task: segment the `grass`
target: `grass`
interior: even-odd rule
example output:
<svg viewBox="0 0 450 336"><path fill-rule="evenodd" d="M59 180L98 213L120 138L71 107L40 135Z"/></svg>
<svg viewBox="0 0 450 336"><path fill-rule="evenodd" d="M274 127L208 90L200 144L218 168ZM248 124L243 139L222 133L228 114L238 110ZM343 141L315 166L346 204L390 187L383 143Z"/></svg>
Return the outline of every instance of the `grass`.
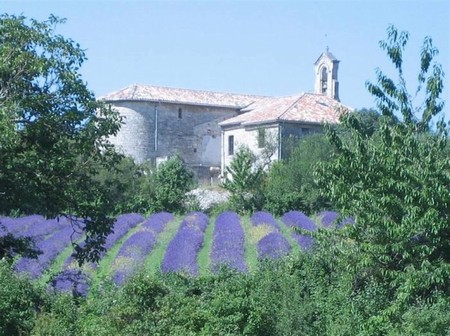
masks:
<svg viewBox="0 0 450 336"><path fill-rule="evenodd" d="M256 245L260 238L262 238L262 229L260 232L253 227L248 216L245 217L241 216L240 218L242 227L243 227L245 235L244 248L244 255L248 270L250 272L255 270L258 264L257 251ZM263 230L265 226L261 225L261 227ZM270 233L266 232L265 234Z"/></svg>
<svg viewBox="0 0 450 336"><path fill-rule="evenodd" d="M164 231L159 234L155 245L153 249L146 259L143 268L150 274L155 274L160 272L161 268L161 264L163 260L166 249L169 243L175 235L181 223L182 219L179 215L173 219L173 220L166 224Z"/></svg>
<svg viewBox="0 0 450 336"><path fill-rule="evenodd" d="M209 219L209 224L206 229L204 235L203 245L199 252L198 251L197 259L199 267L199 275L202 276L210 274L210 253L212 245L213 239L213 235L215 224L216 217L214 217Z"/></svg>
<svg viewBox="0 0 450 336"><path fill-rule="evenodd" d="M68 246L60 253L58 255L51 265L47 272L45 272L39 280L41 283L45 284L49 282L52 276L53 276L60 272L66 260L70 257L73 252L73 247L71 244ZM85 238L83 237L79 239L76 243L80 243Z"/></svg>
<svg viewBox="0 0 450 336"><path fill-rule="evenodd" d="M299 245L292 236L292 230L284 224L281 220L277 220L278 223L280 228L280 232L284 235L292 247L291 254L297 254L301 253L301 250Z"/></svg>
<svg viewBox="0 0 450 336"><path fill-rule="evenodd" d="M98 265L98 266L95 278L93 285L95 285L99 279L112 276L112 274L116 270L112 267L118 253L123 243L133 234L140 229L145 220L140 223L133 228L129 230L126 234L116 241L115 245L111 249L107 251L106 255L102 258Z"/></svg>

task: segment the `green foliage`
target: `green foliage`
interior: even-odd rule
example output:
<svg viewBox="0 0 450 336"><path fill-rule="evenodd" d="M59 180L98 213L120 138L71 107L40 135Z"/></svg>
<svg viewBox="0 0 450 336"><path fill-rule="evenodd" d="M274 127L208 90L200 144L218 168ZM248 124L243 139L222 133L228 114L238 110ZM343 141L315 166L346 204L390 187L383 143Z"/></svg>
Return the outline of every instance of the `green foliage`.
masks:
<svg viewBox="0 0 450 336"><path fill-rule="evenodd" d="M75 215L87 219L85 248L77 248L79 260L96 259L113 220L106 215L111 206L107 187L91 178L102 168L110 168L118 159L107 137L119 131L120 116L95 99L94 95L86 86L78 71L87 56L77 43L54 33L55 27L64 21L52 16L44 22L4 14L0 16L0 128L2 132L0 143L0 213L9 214L13 209L25 214L37 213L52 217L61 214Z"/></svg>
<svg viewBox="0 0 450 336"><path fill-rule="evenodd" d="M229 166L226 168L227 174L223 187L231 193L230 202L230 207L234 210L240 212L246 212L261 209L263 201L262 196L263 196L262 189L264 174L263 168L256 165L256 158L249 148L241 147L234 156Z"/></svg>
<svg viewBox="0 0 450 336"><path fill-rule="evenodd" d="M16 237L10 233L0 236L0 260L4 258L6 260L12 263L17 255L19 255L30 258L36 258L42 252L35 246L35 242L29 237ZM0 224L0 230L1 228L1 222Z"/></svg>
<svg viewBox="0 0 450 336"><path fill-rule="evenodd" d="M276 162L271 168L267 177L264 189L264 193L266 198L264 206L267 210L278 216L280 216L286 212L295 209L300 210L308 214L314 213L326 207L327 203L326 199L320 194L317 186L314 180L313 173L318 163L328 161L332 152L332 147L327 141L323 134L314 134L302 138L297 146L294 150L289 159Z"/></svg>
<svg viewBox="0 0 450 336"><path fill-rule="evenodd" d="M198 205L192 200L188 201L185 195L194 185L193 178L193 174L183 163L179 157L176 156L161 164L157 169L148 162L137 164L130 158L124 158L112 169L106 170L104 168L96 178L101 183L109 186L110 198L114 200L114 214L137 212L135 213L150 213L160 211L165 211L178 213L182 213L187 210L191 210L198 209Z"/></svg>
<svg viewBox="0 0 450 336"><path fill-rule="evenodd" d="M356 222L341 229L320 229L313 233L315 244L312 251L258 264L247 274L224 269L220 273L193 278L178 274L152 275L143 269L120 288L105 279L84 299L47 292L13 272L8 262L0 259L0 335L258 335L444 335L450 333L449 288L450 214L450 169L448 127L442 120L432 132L430 122L441 110L442 73L439 66L432 63L436 50L427 38L422 49L419 88L426 85L423 109L413 108L403 78L402 55L408 36L389 27L387 42L381 42L399 73L399 83L395 84L378 70L378 85L368 84L369 89L376 97L382 117L369 113L350 113L342 117L342 127L326 130L333 148L323 145L323 138L317 134L301 143L291 160L275 164L269 174L267 186L273 185L272 206L280 211L294 201L282 199L283 191L312 209L315 198L306 187L314 184L311 174L317 162L321 162L317 181L328 200L345 216L354 216ZM186 170L179 159L175 158L162 165L157 173L139 168L131 162L123 161L111 175L96 175L103 165L94 165L85 172L100 193L109 181L120 180L117 189L110 188L113 198L127 205L133 191L145 196L145 183L149 184L150 206L163 210L180 209L192 175ZM234 178L227 181L229 190L233 193L235 205L245 210L256 209L263 173L254 167L255 161L250 152L237 153L228 172ZM10 126L11 119L2 114L0 129L13 130L0 139L0 155L7 160L6 153L19 153L19 159L42 150L28 142L28 123ZM13 161L6 161L6 167L0 167L0 180L10 176ZM90 208L93 199L76 196L95 215L101 206ZM166 242L175 233L177 223L173 222L163 235ZM83 143L75 137L84 134L83 122L76 127L73 143ZM8 200L0 200L4 211L14 195L8 193ZM7 109L2 99L0 109L9 113L17 110ZM93 243L97 241L96 229L91 228ZM27 206L41 206L41 199L35 204L29 199ZM0 64L0 76L4 76L6 64ZM121 187L134 180L136 184L128 189ZM162 255L163 247L156 246L156 255ZM250 226L248 218L243 218L244 228ZM41 114L29 123L40 122ZM133 199L129 206L141 204ZM6 23L15 26L16 18ZM24 161L32 167L37 163ZM52 30L45 25L36 27ZM415 111L423 112L418 118ZM42 127L48 124L44 118ZM279 176L287 176L286 182Z"/></svg>
<svg viewBox="0 0 450 336"><path fill-rule="evenodd" d="M46 304L46 297L45 292L30 281L24 278L17 276L12 270L10 265L3 260L0 260L0 335L18 335L29 334L33 326L35 317Z"/></svg>
<svg viewBox="0 0 450 336"><path fill-rule="evenodd" d="M193 186L193 173L186 167L178 156L174 156L159 166L156 173L155 181L156 185L155 192L155 198L153 208L156 211L165 211L179 213L183 211L186 199L186 194Z"/></svg>
<svg viewBox="0 0 450 336"><path fill-rule="evenodd" d="M148 213L152 211L155 197L156 182L155 168L148 162L137 164L130 158L127 157L122 159L119 163L110 169L102 169L95 178L103 184L109 186L109 194L114 204L114 210L111 212L115 214L132 213Z"/></svg>
<svg viewBox="0 0 450 336"><path fill-rule="evenodd" d="M48 308L40 313L35 320L30 334L35 335L57 336L62 335L79 335L77 325L80 312L78 305L70 295L62 294L53 294Z"/></svg>
<svg viewBox="0 0 450 336"><path fill-rule="evenodd" d="M449 331L448 324L450 317L448 296L435 292L435 299L411 302L396 318L387 322L380 318L392 303L389 287L382 283L365 279L363 284L359 282L358 273L348 263L347 255L354 255L357 251L357 245L348 246L346 234L339 230L320 230L315 234L317 241L313 252L260 263L255 270L249 273L241 273L224 268L217 274L191 278L180 274L150 275L144 268L119 288L106 280L85 299L75 299L70 296L51 294L49 303L36 305L14 322L24 326L21 333L39 335L222 335L365 335L444 334ZM0 284L11 282L12 286L0 286L7 295L6 305L19 311L28 307L31 299L29 283L18 277L9 270L6 277L0 277ZM25 285L21 290L27 289L26 296L16 287L17 282Z"/></svg>
<svg viewBox="0 0 450 336"><path fill-rule="evenodd" d="M379 128L372 134L368 134L357 118L350 114L342 117L342 124L349 134L350 142L332 129L328 129L328 137L337 150L333 161L323 165L318 178L322 191L344 215L355 216L356 224L344 232L354 248L345 256L355 273L357 282L363 284L382 284L392 302L378 315L368 320L372 333L385 333L391 324L395 326L405 308L419 298L431 298L431 293L437 291L448 293L450 270L450 218L450 197L448 190L450 183L450 159L444 155L448 145L447 127L443 121L439 122L435 131L431 132L430 120L441 112L443 105L439 97L442 90L442 71L439 65L431 62L438 51L431 45L431 39L426 38L422 50L418 92L426 82L424 104L414 108L403 77L403 52L409 35L390 26L388 30L388 40L380 43L398 71L398 85L378 70L378 85L368 83L368 89L377 99L377 105L384 117L379 120Z"/></svg>

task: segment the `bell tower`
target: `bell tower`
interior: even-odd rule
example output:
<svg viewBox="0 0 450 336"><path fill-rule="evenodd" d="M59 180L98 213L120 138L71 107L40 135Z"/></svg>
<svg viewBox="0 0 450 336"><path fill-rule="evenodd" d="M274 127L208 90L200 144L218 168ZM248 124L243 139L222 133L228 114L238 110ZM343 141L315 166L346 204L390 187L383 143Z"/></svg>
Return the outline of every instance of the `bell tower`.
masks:
<svg viewBox="0 0 450 336"><path fill-rule="evenodd" d="M323 94L338 101L339 101L339 93L338 70L339 62L329 50L327 46L326 52L322 53L320 57L316 60L315 65L315 88L314 92L318 94Z"/></svg>

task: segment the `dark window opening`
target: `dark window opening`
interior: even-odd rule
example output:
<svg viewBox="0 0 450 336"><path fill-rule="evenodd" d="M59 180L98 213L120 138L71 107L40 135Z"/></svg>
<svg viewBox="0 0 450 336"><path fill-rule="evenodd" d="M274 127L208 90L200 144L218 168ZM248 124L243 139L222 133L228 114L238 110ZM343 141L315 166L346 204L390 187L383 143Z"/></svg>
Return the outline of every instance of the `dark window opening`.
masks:
<svg viewBox="0 0 450 336"><path fill-rule="evenodd" d="M311 133L311 129L307 128L303 128L301 129L302 135L309 135L307 134Z"/></svg>
<svg viewBox="0 0 450 336"><path fill-rule="evenodd" d="M232 135L231 134L228 138L228 155L233 155L234 153L234 136Z"/></svg>
<svg viewBox="0 0 450 336"><path fill-rule="evenodd" d="M327 93L328 86L327 79L328 79L327 68L325 67L322 68L321 79L321 89L322 93Z"/></svg>
<svg viewBox="0 0 450 336"><path fill-rule="evenodd" d="M258 148L264 148L265 146L265 142L266 132L265 132L266 130L262 128L258 129Z"/></svg>

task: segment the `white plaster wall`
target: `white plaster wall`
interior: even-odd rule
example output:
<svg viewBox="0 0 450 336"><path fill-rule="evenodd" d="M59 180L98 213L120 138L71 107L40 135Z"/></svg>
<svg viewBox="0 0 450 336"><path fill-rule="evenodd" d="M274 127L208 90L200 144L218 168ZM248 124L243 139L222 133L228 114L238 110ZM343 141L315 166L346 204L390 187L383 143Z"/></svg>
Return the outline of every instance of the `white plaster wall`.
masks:
<svg viewBox="0 0 450 336"><path fill-rule="evenodd" d="M234 129L230 129L222 131L222 144L221 148L222 158L222 175L226 170L226 168L230 163L240 147L245 146L249 148L258 158L262 150L263 149L258 147L258 129L247 130L243 128L238 128ZM266 132L266 139L273 137L278 142L278 127L265 128ZM228 155L228 136L234 136L234 155ZM274 161L278 159L278 150L276 150L272 156L271 160Z"/></svg>

